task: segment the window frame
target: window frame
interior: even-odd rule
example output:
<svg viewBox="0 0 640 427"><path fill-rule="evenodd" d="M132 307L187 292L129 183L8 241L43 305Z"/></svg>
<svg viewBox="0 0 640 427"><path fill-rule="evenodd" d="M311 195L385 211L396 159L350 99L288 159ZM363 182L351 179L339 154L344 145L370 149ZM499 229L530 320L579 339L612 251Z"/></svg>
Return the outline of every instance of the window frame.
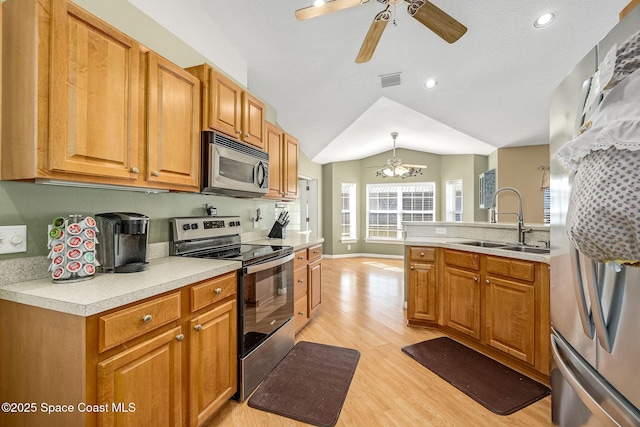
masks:
<svg viewBox="0 0 640 427"><path fill-rule="evenodd" d="M449 222L463 222L464 203L463 196L464 196L463 189L463 183L462 179L446 180L446 192L445 199L446 221ZM458 198L459 200L460 210L456 209ZM459 187L459 195L456 194ZM455 219L457 215L460 219Z"/></svg>
<svg viewBox="0 0 640 427"><path fill-rule="evenodd" d="M341 183L341 224L340 243L353 243L357 242L357 185L354 183ZM349 201L350 209L346 210L344 208L344 197L345 193L344 191L345 187L349 187ZM344 234L345 225L344 221L345 217L345 213L348 213L350 222L349 226L350 230L348 235Z"/></svg>
<svg viewBox="0 0 640 427"><path fill-rule="evenodd" d="M410 222L436 222L437 207L436 203L437 199L436 194L437 188L435 182L412 182L410 183L372 183L366 185L366 218L365 241L373 243L404 244L404 230L403 223ZM371 233L374 229L371 223L371 214L394 214L396 217L396 229L380 227L378 230L382 233L388 233L387 237L377 235L371 237ZM416 199L410 197L411 203L415 203L415 200L423 200L419 203L424 206L425 202L431 205L431 209L404 209L404 205L407 200L406 194L417 192L432 192L432 197ZM372 209L372 194L387 194L395 191L395 203L392 202L393 199L379 199L388 205L393 203L396 210L388 209ZM422 220L406 220L406 215L419 215L423 216ZM391 190L386 192L374 190L388 188ZM430 220L424 219L424 215L431 216ZM390 234L396 234L392 237L389 237Z"/></svg>

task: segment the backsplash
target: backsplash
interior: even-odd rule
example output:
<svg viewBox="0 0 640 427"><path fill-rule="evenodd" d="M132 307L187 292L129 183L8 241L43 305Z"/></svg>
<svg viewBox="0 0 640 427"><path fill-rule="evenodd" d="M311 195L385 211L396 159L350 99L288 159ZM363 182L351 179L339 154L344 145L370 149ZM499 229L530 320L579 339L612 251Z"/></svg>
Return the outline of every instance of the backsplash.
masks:
<svg viewBox="0 0 640 427"><path fill-rule="evenodd" d="M406 237L444 237L467 238L475 240L483 240L501 242L513 244L518 242L517 224L512 224L481 222L466 223L464 222L430 222L428 223L404 223L403 226L406 232ZM544 242L550 241L550 231L549 226L542 224L525 224L525 228L531 228L532 232L526 234L525 239L526 244L534 246L544 246Z"/></svg>

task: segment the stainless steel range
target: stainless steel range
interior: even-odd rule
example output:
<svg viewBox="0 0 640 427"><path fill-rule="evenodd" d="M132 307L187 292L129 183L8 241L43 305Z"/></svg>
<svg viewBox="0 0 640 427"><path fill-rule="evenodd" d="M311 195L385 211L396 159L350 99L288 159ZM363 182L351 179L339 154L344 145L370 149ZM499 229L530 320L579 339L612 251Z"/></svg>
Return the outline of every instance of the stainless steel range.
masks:
<svg viewBox="0 0 640 427"><path fill-rule="evenodd" d="M293 255L293 248L288 246L241 244L242 223L238 216L210 217L180 217L170 219L171 234L170 255L215 259L234 260L241 261L242 266L238 271L238 314L239 391L235 398L241 401L248 397L264 378L282 359L294 345Z"/></svg>

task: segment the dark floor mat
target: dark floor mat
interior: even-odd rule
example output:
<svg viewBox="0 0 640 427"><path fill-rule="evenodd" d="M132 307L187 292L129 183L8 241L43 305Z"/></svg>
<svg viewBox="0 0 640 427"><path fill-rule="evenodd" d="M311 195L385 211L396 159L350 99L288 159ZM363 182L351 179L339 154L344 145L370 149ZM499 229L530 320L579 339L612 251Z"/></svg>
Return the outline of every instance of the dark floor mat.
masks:
<svg viewBox="0 0 640 427"><path fill-rule="evenodd" d="M447 337L442 337L403 347L401 350L494 413L501 415L509 415L550 394L549 388Z"/></svg>
<svg viewBox="0 0 640 427"><path fill-rule="evenodd" d="M310 424L321 426L334 426L338 419L360 356L357 350L302 341L297 343L287 355L273 370L253 394L247 403L251 407L274 413Z"/></svg>

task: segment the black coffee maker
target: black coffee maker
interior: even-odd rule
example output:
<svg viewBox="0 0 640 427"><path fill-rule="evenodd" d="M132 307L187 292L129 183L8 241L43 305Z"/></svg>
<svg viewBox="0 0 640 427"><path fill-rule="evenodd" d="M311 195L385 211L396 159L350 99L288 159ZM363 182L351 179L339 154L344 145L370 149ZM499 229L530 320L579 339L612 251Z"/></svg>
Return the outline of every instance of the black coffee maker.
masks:
<svg viewBox="0 0 640 427"><path fill-rule="evenodd" d="M96 247L96 257L100 265L96 268L98 272L109 273L124 273L144 271L149 267L146 257L148 238L148 217L137 213L114 212L94 215L100 235Z"/></svg>

